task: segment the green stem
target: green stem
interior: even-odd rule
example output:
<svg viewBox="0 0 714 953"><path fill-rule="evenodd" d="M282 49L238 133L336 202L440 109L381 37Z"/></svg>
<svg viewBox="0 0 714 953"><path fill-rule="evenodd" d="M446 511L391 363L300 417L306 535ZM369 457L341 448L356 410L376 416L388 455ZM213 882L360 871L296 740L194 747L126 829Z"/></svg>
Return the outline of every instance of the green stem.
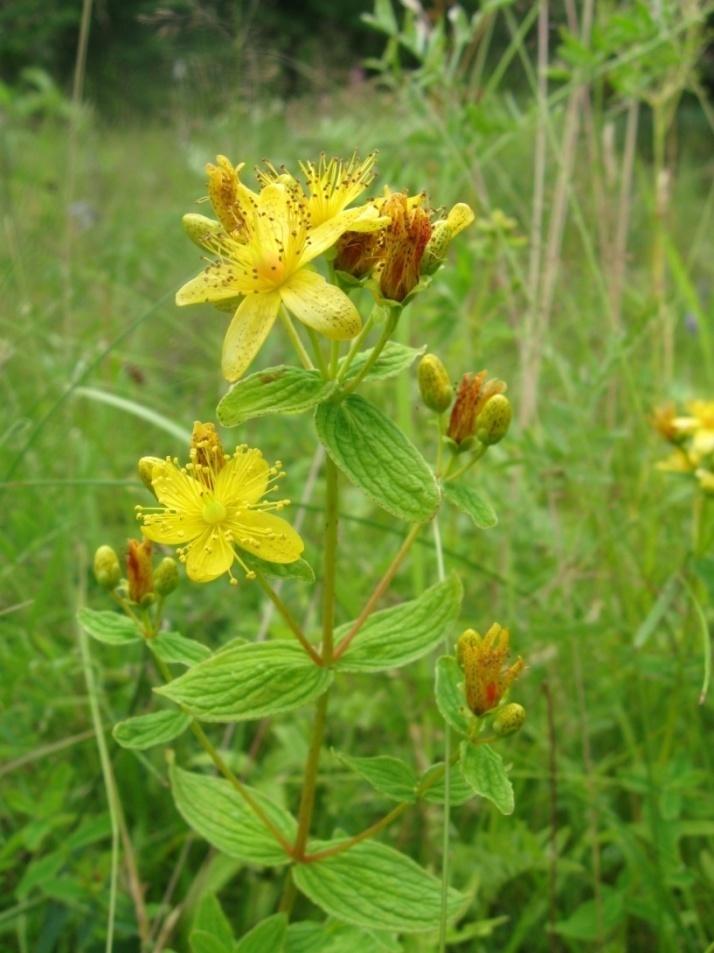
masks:
<svg viewBox="0 0 714 953"><path fill-rule="evenodd" d="M344 389L344 394L349 394L357 388L379 357L382 351L388 342L396 326L402 309L394 307L390 312L389 316L386 321L382 333L369 358L360 372Z"/></svg>
<svg viewBox="0 0 714 953"><path fill-rule="evenodd" d="M302 364L305 369L311 370L315 369L311 359L305 348L293 323L288 313L283 306L280 310L281 320L295 349Z"/></svg>
<svg viewBox="0 0 714 953"><path fill-rule="evenodd" d="M453 458L447 469L443 482L448 482L457 479L465 473L477 462L482 458L489 449L488 445L481 444L473 454L465 465L451 473L451 466L453 463Z"/></svg>
<svg viewBox="0 0 714 953"><path fill-rule="evenodd" d="M282 617L305 651L316 665L323 665L321 656L310 643L290 611L278 594L259 570L255 570L256 580Z"/></svg>
<svg viewBox="0 0 714 953"><path fill-rule="evenodd" d="M322 349L318 333L313 328L308 328L308 333L319 370L324 378L328 378L328 369Z"/></svg>
<svg viewBox="0 0 714 953"><path fill-rule="evenodd" d="M404 559L412 546L424 524L416 523L411 528L400 548L390 564L382 578L373 591L365 605L349 631L334 649L334 660L339 659L348 648L352 640L358 633L378 602L389 586Z"/></svg>
<svg viewBox="0 0 714 953"><path fill-rule="evenodd" d="M325 465L326 489L326 507L323 597L322 658L326 664L332 663L334 652L333 639L335 602L336 561L337 547L339 492L338 479L339 475L337 467L330 457L326 454Z"/></svg>
<svg viewBox="0 0 714 953"><path fill-rule="evenodd" d="M191 730L203 749L208 755L216 768L230 783L261 822L289 856L292 856L293 847L277 828L260 805L243 784L227 765L218 751L207 736L198 722L194 720L191 723ZM154 655L154 660L165 682L169 682L173 679L171 672L166 662ZM183 706L178 706L187 714L192 714Z"/></svg>
<svg viewBox="0 0 714 953"><path fill-rule="evenodd" d="M344 378L353 360L374 324L375 316L378 312L378 306L375 305L358 335L353 341L340 369L336 379L340 381Z"/></svg>
<svg viewBox="0 0 714 953"><path fill-rule="evenodd" d="M441 895L441 905L439 927L439 953L445 953L448 909L450 834L451 780L451 733L450 726L445 721L444 761L445 765L442 858ZM445 579L445 569L441 535L437 516L432 525L437 567L437 575L440 582ZM445 654L448 654L450 647L447 634L444 641Z"/></svg>

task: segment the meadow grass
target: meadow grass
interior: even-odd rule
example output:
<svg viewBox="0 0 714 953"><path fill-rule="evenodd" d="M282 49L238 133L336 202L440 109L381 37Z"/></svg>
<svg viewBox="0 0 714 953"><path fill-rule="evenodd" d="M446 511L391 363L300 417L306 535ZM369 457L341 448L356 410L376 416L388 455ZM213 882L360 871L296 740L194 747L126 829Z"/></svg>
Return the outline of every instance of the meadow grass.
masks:
<svg viewBox="0 0 714 953"><path fill-rule="evenodd" d="M529 718L509 750L517 804L514 818L502 818L480 800L452 810L452 880L475 898L449 949L468 951L615 950L703 951L714 940L710 704L697 704L705 667L701 628L684 576L691 555L691 491L653 468L662 451L647 419L654 404L712 387L710 140L695 103L686 103L674 132L678 152L666 219L667 305L674 332L674 364L662 363L661 305L652 288L653 183L644 106L639 111L639 138L626 191L621 193L628 113L616 100L592 107L567 154L567 89L547 103L547 123L527 88L534 75L531 62L521 97L495 91L482 107L406 85L402 92L345 91L328 100L243 104L218 120L182 115L172 124L109 128L88 116L79 128L71 211L65 209L67 130L52 120L4 129L5 195L0 382L5 409L0 447L3 512L0 627L1 950L102 950L113 859L119 863L114 950L136 950L137 908L172 940L182 950L193 909L204 891L217 888L238 934L275 909L280 882L208 850L188 833L172 804L161 755L124 752L110 740L103 772L95 735L150 701L151 676L137 652L92 645L91 662L81 656L74 616L79 603L106 608L88 569L95 546L137 534L132 507L144 498L134 465L142 454L178 454L194 419L211 419L224 386L217 368L225 317L206 308L180 313L172 294L197 268L196 254L181 232L179 218L204 191L202 164L220 152L249 163L380 148L380 182L428 191L438 205L469 200L485 222L493 208L515 217L523 245L476 229L451 251L452 263L404 318L399 339L439 352L453 377L484 366L509 383L518 422L481 479L501 518L496 528L481 533L453 514L441 523L447 561L465 580L464 624L505 623L530 669L518 692ZM353 675L335 696L329 746L355 754L397 754L423 767L440 758L444 728L432 701L433 659L383 679L368 696ZM282 803L295 804L306 751L308 716L300 712L268 733L262 725L238 725L225 744L232 766ZM351 619L400 544L400 526L349 487L344 494L341 532L351 554L338 575L338 619ZM309 419L248 423L237 435L285 461L287 494L302 502L308 559L319 563L322 513ZM227 584L178 591L173 611L182 629L214 647L260 626L266 611L258 588L243 586L240 612ZM384 805L329 755L320 771L318 833L366 827ZM410 813L382 838L438 870L441 809L429 804ZM543 249L537 280L556 265L547 255L550 215L560 187L566 212L548 314L534 310L529 273L534 239ZM434 444L413 376L397 392L394 409L400 423L431 455ZM398 577L394 596L408 597L436 579L433 546L426 535ZM543 220L533 229L533 157L544 136ZM314 626L317 609L308 589L292 583L283 595ZM276 333L260 359L267 365L284 359L287 343ZM91 665L98 706L91 721L86 674ZM624 249L615 240L624 202L629 215ZM116 785L114 846L107 806ZM427 941L409 937L405 951L427 951ZM611 292L619 279L622 298L614 315Z"/></svg>

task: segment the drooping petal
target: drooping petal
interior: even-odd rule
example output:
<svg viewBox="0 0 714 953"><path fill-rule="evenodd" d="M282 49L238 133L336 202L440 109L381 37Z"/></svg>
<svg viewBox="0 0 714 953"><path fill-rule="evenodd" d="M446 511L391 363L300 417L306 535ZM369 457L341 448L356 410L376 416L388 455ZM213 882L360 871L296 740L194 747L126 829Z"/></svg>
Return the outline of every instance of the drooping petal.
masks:
<svg viewBox="0 0 714 953"><path fill-rule="evenodd" d="M271 514L258 511L248 511L232 521L230 525L235 545L269 562L282 563L291 563L298 559L303 551L304 545L300 536L286 520Z"/></svg>
<svg viewBox="0 0 714 953"><path fill-rule="evenodd" d="M285 305L301 322L334 340L347 340L356 336L361 327L361 319L355 306L343 291L330 284L320 275L313 271L303 268L292 276L280 289L280 295Z"/></svg>
<svg viewBox="0 0 714 953"><path fill-rule="evenodd" d="M323 223L309 232L304 244L304 249L300 257L300 265L307 264L335 244L340 237L347 231L358 231L365 232L377 230L389 224L389 217L381 215L375 205L370 204L361 207L344 211Z"/></svg>
<svg viewBox="0 0 714 953"><path fill-rule="evenodd" d="M179 513L166 511L162 513L149 514L144 517L145 521L141 527L143 535L154 542L169 545L185 545L198 537L204 531L205 525L198 517L192 517Z"/></svg>
<svg viewBox="0 0 714 953"><path fill-rule="evenodd" d="M227 507L237 504L254 504L266 494L269 477L269 467L259 450L251 449L237 452L225 465L218 474L215 486L215 496Z"/></svg>
<svg viewBox="0 0 714 953"><path fill-rule="evenodd" d="M450 210L447 217L447 223L451 232L451 237L454 237L474 221L475 216L473 210L465 203L457 203Z"/></svg>
<svg viewBox="0 0 714 953"><path fill-rule="evenodd" d="M152 487L160 503L169 508L181 511L189 516L196 516L200 515L202 505L201 498L201 485L192 477L182 470L170 460L156 462L153 468L151 477Z"/></svg>
<svg viewBox="0 0 714 953"><path fill-rule="evenodd" d="M243 293L244 282L240 281L241 276L239 267L235 262L223 261L210 265L195 277L180 288L175 299L177 305L181 306L200 303L221 301Z"/></svg>
<svg viewBox="0 0 714 953"><path fill-rule="evenodd" d="M209 582L228 571L235 557L231 543L227 540L223 531L216 527L210 527L191 543L188 548L186 563L186 569L189 579L198 582Z"/></svg>
<svg viewBox="0 0 714 953"><path fill-rule="evenodd" d="M257 353L271 329L278 313L280 302L280 295L275 292L249 294L245 297L232 319L223 342L222 363L222 370L225 378L230 381L234 381L241 377Z"/></svg>

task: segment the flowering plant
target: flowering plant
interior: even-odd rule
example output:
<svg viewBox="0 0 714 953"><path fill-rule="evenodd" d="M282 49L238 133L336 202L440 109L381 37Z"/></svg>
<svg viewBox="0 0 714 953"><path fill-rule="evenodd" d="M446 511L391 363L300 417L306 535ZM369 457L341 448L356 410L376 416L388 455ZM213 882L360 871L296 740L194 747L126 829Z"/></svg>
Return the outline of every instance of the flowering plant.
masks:
<svg viewBox="0 0 714 953"><path fill-rule="evenodd" d="M451 637L461 613L462 582L446 572L437 515L444 505L466 513L475 532L495 525L495 513L467 475L508 430L512 413L503 381L467 372L455 395L451 377L438 357L392 340L402 315L445 263L449 244L475 217L463 202L441 215L431 210L425 195L391 191L355 206L374 176L374 155L363 161L321 160L301 165L303 180L271 165L259 173L257 192L243 184L240 167L221 156L208 170L208 193L216 219L190 213L183 221L188 234L212 259L177 295L178 305L209 303L232 312L223 347L222 372L234 384L218 405L217 418L228 429L255 418L311 412L324 456L324 536L319 547L306 545L285 515L289 501L272 496L284 473L281 462L269 466L260 451L241 445L228 453L213 423L196 423L185 466L173 458L142 458L138 470L155 503L136 507L143 540L130 543L125 581L114 549L103 544L95 556L95 576L124 612L82 610L80 623L93 638L118 646L143 639L162 683L154 687L155 708L115 725L115 741L134 752L172 743L168 774L175 805L191 829L219 851L247 864L285 869L277 913L258 924L236 947L231 928L216 905L199 919L192 936L193 950L265 950L320 950L324 928L313 921L290 922L299 895L323 911L341 932L334 950L400 949L398 934L432 933L443 951L448 923L464 914L470 899L449 885L449 816L451 805L474 795L488 799L506 815L514 810L513 790L496 743L521 728L526 712L505 696L525 664L520 658L509 663L509 633L496 623L482 636L468 627L451 653ZM435 705L444 720L443 760L419 773L397 757L339 755L345 765L396 807L363 830L349 833L327 831L315 809L331 692L350 672L375 676L408 665L443 646L436 668ZM156 546L174 547L191 583L210 583L227 576L239 592L256 583L271 601L291 637L256 641L248 630L213 653L199 640L178 635L166 619L166 601L179 583L179 566L169 555L154 569ZM210 734L210 725L275 718L311 704L315 708L297 813L244 782ZM339 624L336 601L342 486L346 480L363 491L371 502L407 525L403 541L354 620ZM378 385L408 371L418 357L418 390L435 423L433 465L371 398L357 392L364 385ZM445 840L440 879L376 836L422 798L443 804ZM393 579L420 534L433 532L436 582L410 600L380 609ZM321 632L312 632L283 599L273 579L316 581L309 559L320 558ZM245 375L278 317L299 361ZM179 766L183 733L190 731L221 777ZM361 316L355 302L364 288L372 295L371 312ZM326 274L316 270L322 256Z"/></svg>

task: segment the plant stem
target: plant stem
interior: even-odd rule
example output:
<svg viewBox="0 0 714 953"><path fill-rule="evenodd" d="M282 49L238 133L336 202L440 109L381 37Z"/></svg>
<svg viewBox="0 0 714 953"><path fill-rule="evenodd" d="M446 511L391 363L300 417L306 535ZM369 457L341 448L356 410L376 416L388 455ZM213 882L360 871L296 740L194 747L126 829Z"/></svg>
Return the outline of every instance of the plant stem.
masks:
<svg viewBox="0 0 714 953"><path fill-rule="evenodd" d="M345 376L354 358L358 352L363 342L374 324L375 316L379 307L375 305L369 315L357 337L353 341L340 369L337 375L337 381L342 380Z"/></svg>
<svg viewBox="0 0 714 953"><path fill-rule="evenodd" d="M321 374L326 378L328 377L328 369L322 349L319 336L315 330L311 328L308 328L308 335L310 339L317 364Z"/></svg>
<svg viewBox="0 0 714 953"><path fill-rule="evenodd" d="M326 492L325 511L326 515L323 575L323 602L322 659L324 664L330 664L333 659L333 640L335 605L335 589L339 511L339 473L333 461L327 455L325 464ZM317 778L321 751L325 730L329 693L325 692L317 702L298 813L298 829L292 854L299 861L304 858L314 808ZM295 900L296 892L290 872L288 872L280 905L280 909L289 916Z"/></svg>
<svg viewBox="0 0 714 953"><path fill-rule="evenodd" d="M310 370L314 370L314 366L310 357L306 350L290 317L284 307L281 306L280 313L281 320L304 368Z"/></svg>
<svg viewBox="0 0 714 953"><path fill-rule="evenodd" d="M416 523L411 528L400 548L390 564L382 578L373 591L363 609L350 630L339 643L334 651L334 660L339 659L348 648L352 640L358 633L378 602L386 591L424 524Z"/></svg>
<svg viewBox="0 0 714 953"><path fill-rule="evenodd" d="M443 822L441 890L441 905L439 925L439 953L445 953L448 910L450 843L451 765L452 754L451 749L451 730L449 724L445 722L444 759L444 799ZM435 516L432 526L437 566L437 577L441 583L445 578L445 569L441 535L438 520ZM450 647L447 634L444 640L444 647L447 655Z"/></svg>
<svg viewBox="0 0 714 953"><path fill-rule="evenodd" d="M399 316L401 312L401 308L393 308L385 322L383 331L369 358L362 369L350 384L344 388L344 393L348 394L354 391L359 385L377 360L385 346L388 342L396 326Z"/></svg>
<svg viewBox="0 0 714 953"><path fill-rule="evenodd" d="M323 665L321 657L307 639L300 626L294 618L292 614L281 598L272 586L265 578L262 572L255 570L256 575L256 579L263 590L282 617L305 651L316 665Z"/></svg>
<svg viewBox="0 0 714 953"><path fill-rule="evenodd" d="M262 807L228 766L218 751L207 736L198 722L194 720L191 723L191 730L203 749L209 756L216 768L231 784L260 821L273 836L287 854L292 857L292 846L270 819ZM165 682L172 681L172 675L167 663L158 657L154 656L155 662ZM178 706L187 714L192 714L183 706Z"/></svg>

